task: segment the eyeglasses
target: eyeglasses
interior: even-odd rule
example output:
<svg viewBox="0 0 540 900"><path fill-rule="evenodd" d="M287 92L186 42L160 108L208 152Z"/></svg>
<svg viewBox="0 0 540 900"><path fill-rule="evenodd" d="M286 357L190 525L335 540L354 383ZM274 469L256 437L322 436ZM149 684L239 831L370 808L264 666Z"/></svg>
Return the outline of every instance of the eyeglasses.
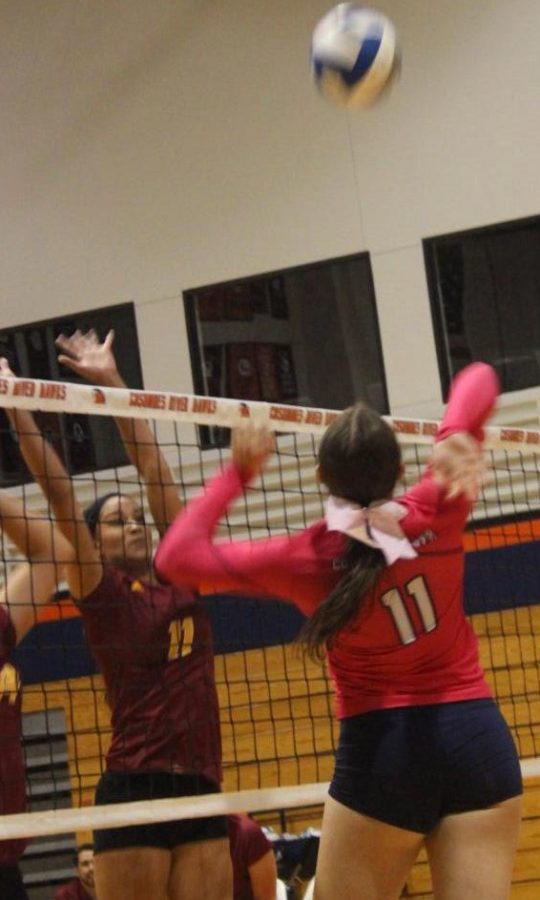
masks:
<svg viewBox="0 0 540 900"><path fill-rule="evenodd" d="M146 523L144 516L136 516L136 517L124 519L119 517L111 519L102 519L99 524L114 527L122 527L130 525L136 525L144 527Z"/></svg>

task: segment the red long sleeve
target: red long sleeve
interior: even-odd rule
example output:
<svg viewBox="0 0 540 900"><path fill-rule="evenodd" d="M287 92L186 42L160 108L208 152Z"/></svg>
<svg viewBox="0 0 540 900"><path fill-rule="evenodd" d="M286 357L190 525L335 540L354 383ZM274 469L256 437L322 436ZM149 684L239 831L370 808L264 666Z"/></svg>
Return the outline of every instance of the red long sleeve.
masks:
<svg viewBox="0 0 540 900"><path fill-rule="evenodd" d="M484 435L483 428L495 405L499 391L498 379L495 372L490 366L483 363L473 363L461 371L456 377L452 385L445 414L437 432L435 440L437 442L457 432L467 432L477 440L482 442ZM408 514L400 523L409 538L414 539L429 527L435 513L444 499L445 492L434 480L428 467L420 481L414 486L398 501L408 508ZM470 510L470 503L463 494L451 501L454 508L461 508L464 521Z"/></svg>
<svg viewBox="0 0 540 900"><path fill-rule="evenodd" d="M465 431L469 433L479 441L483 440L483 426L493 409L499 393L499 385L496 373L492 367L480 362L469 365L458 374L453 381L444 418L438 431L436 439L438 441L456 432Z"/></svg>
<svg viewBox="0 0 540 900"><path fill-rule="evenodd" d="M217 524L233 500L243 492L244 484L236 467L231 465L209 481L205 490L188 504L169 529L160 544L155 560L155 568L159 577L173 584L186 583L196 587L203 583L211 583L215 591L240 591L251 595L273 597L294 601L302 609L312 608L336 578L332 571L332 548L342 544L341 537L334 535L330 541L323 522L292 536L280 536L252 541L214 541L213 537Z"/></svg>

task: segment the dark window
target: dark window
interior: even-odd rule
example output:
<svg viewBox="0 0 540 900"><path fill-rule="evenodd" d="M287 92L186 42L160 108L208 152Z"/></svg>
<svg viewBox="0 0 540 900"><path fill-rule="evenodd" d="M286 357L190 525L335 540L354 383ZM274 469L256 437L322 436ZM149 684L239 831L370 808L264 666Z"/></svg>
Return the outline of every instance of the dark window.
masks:
<svg viewBox="0 0 540 900"><path fill-rule="evenodd" d="M503 391L508 392L539 385L540 381L540 216L478 229L426 239L424 249L438 357L443 389L447 390L451 377L470 361L479 360L491 363L498 371Z"/></svg>
<svg viewBox="0 0 540 900"><path fill-rule="evenodd" d="M339 409L362 398L382 414L389 411L370 261L367 254L359 254L233 281L189 290L184 295L195 390L204 395ZM212 441L221 441L225 436L214 430Z"/></svg>
<svg viewBox="0 0 540 900"><path fill-rule="evenodd" d="M59 366L54 340L61 333L72 334L77 328L84 331L94 328L102 340L112 327L116 333L115 353L119 369L130 387L143 388L134 309L132 304L124 304L25 325L0 331L0 355L7 357L16 375L42 379L78 381L77 376L65 367ZM125 464L127 459L115 425L111 417L72 414L68 416L37 412L36 418L45 435L53 443L71 475ZM22 460L4 412L0 409L0 483L6 485L20 483L29 479L29 474Z"/></svg>

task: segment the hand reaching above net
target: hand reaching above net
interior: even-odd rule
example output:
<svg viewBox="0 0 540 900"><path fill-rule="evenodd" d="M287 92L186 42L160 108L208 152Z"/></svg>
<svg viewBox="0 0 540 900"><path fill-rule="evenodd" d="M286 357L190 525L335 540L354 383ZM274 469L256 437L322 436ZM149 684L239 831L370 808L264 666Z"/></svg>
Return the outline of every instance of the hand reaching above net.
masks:
<svg viewBox="0 0 540 900"><path fill-rule="evenodd" d="M254 424L250 422L233 429L231 443L231 453L233 462L246 481L260 474L268 458L275 451L275 441L273 433L265 426Z"/></svg>
<svg viewBox="0 0 540 900"><path fill-rule="evenodd" d="M447 490L447 495L450 500L463 492L472 501L476 500L487 477L488 468L481 444L467 432L458 432L448 436L434 445L431 457L431 464L434 477L437 482Z"/></svg>
<svg viewBox="0 0 540 900"><path fill-rule="evenodd" d="M96 330L92 329L85 333L77 329L70 337L60 333L55 342L60 352L58 356L59 362L90 382L107 386L124 386L124 382L119 375L112 347L114 339L114 329L109 331L104 341L100 342Z"/></svg>

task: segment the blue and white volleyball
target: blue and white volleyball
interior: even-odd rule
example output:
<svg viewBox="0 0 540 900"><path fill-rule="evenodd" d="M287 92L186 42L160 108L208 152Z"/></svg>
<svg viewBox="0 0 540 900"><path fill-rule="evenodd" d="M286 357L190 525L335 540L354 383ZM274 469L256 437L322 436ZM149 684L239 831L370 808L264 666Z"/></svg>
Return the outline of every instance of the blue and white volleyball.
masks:
<svg viewBox="0 0 540 900"><path fill-rule="evenodd" d="M322 94L338 106L353 110L368 107L376 101L390 81L399 63L399 58L395 28L390 20L377 10L347 2L339 4L330 10L318 23L313 32L311 50L312 72L316 83Z"/></svg>

